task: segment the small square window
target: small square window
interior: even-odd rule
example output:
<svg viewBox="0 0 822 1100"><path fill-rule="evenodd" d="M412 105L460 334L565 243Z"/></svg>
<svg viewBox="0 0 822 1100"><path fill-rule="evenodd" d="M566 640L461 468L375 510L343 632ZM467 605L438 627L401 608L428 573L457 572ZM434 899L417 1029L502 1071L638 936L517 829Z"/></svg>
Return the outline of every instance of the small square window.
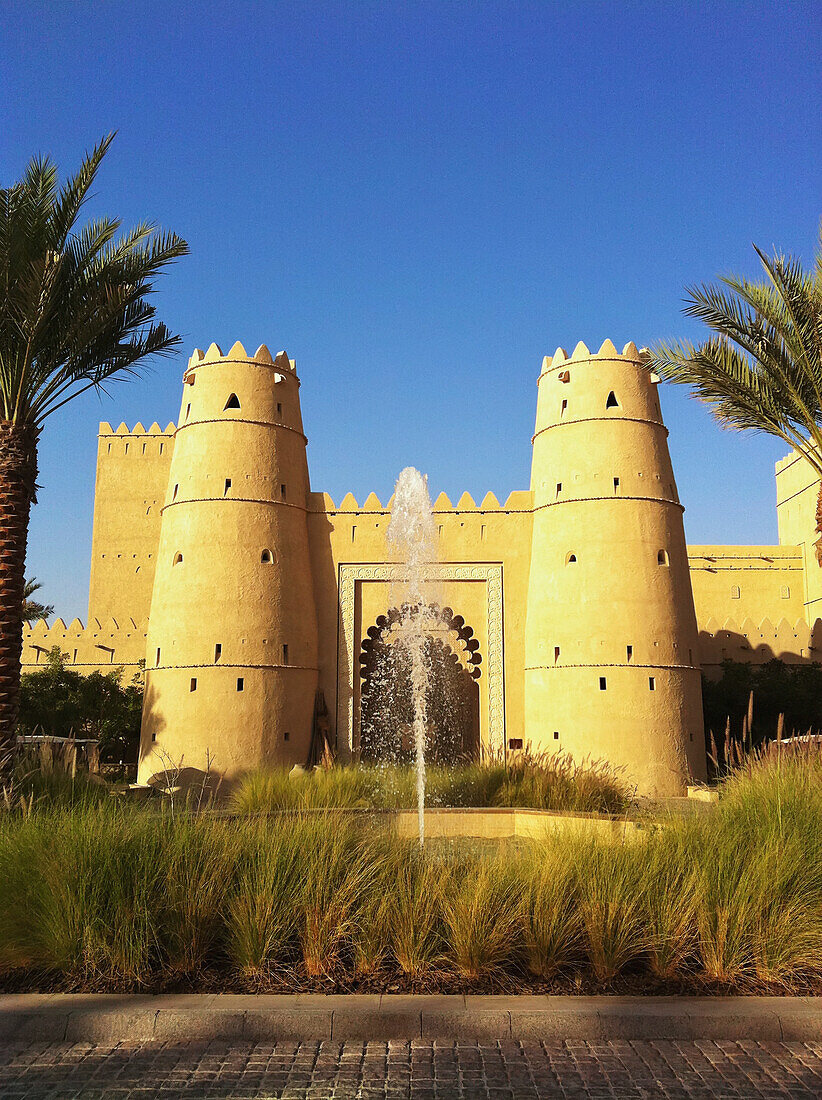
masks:
<svg viewBox="0 0 822 1100"><path fill-rule="evenodd" d="M514 751L521 750L523 746L523 742L521 738L511 738L508 742L509 751L510 750Z"/></svg>

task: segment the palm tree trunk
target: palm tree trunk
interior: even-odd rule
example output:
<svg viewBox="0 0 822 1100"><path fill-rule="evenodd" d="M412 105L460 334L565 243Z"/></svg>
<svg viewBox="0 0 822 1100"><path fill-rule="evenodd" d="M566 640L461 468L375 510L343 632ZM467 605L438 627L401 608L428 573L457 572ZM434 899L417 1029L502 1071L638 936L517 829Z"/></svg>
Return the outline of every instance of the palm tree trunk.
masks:
<svg viewBox="0 0 822 1100"><path fill-rule="evenodd" d="M37 469L37 432L34 427L0 419L0 769L14 743L19 703L20 669L22 642L22 606L25 581L24 576L28 526L31 505L35 497Z"/></svg>
<svg viewBox="0 0 822 1100"><path fill-rule="evenodd" d="M819 491L818 491L816 511L816 530L820 537L814 544L816 550L816 554L818 565L822 566L822 480L820 480Z"/></svg>

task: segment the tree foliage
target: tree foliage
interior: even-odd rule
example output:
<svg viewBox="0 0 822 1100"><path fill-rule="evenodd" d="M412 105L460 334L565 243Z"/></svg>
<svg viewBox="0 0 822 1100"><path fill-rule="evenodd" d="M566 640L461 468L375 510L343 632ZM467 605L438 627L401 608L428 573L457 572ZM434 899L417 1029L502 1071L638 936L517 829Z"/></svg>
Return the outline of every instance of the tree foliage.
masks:
<svg viewBox="0 0 822 1100"><path fill-rule="evenodd" d="M98 740L102 761L136 762L139 740L143 695L143 690L139 674L128 684L123 684L124 669L118 666L108 673L94 672L86 676L67 666L65 657L57 646L49 654L47 664L40 670L22 675L18 732L25 735L43 733L61 737L93 738Z"/></svg>
<svg viewBox="0 0 822 1100"><path fill-rule="evenodd" d="M750 694L754 693L752 740L754 746L775 738L779 714L784 714L784 736L822 730L822 664L794 665L775 659L761 665L757 665L726 660L722 664L722 675L718 682L703 678L703 702L706 733L713 732L718 744L724 735L727 719L731 719L731 735L741 739L743 719L748 710Z"/></svg>

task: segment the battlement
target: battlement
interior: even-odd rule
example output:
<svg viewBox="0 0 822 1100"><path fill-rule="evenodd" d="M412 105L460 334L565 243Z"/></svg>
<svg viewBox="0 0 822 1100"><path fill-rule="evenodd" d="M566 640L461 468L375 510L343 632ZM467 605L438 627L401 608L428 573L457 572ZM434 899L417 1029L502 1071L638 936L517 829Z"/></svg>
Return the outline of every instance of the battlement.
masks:
<svg viewBox="0 0 822 1100"><path fill-rule="evenodd" d="M114 430L109 422L99 422L98 437L118 437L173 436L176 430L176 425L171 421L163 431L155 421L147 431L140 421L131 429L123 422Z"/></svg>
<svg viewBox="0 0 822 1100"><path fill-rule="evenodd" d="M130 617L90 619L88 627L77 617L68 624L59 616L50 626L41 621L32 625L24 624L22 664L24 672L35 671L38 666L44 666L52 649L59 648L69 666L81 668L85 673L94 670L109 671L114 667L122 665L138 671L144 658L147 622Z"/></svg>
<svg viewBox="0 0 822 1100"><path fill-rule="evenodd" d="M784 617L774 623L768 616L758 622L748 616L738 620L729 617L722 622L712 617L700 626L699 637L700 660L703 665L719 665L724 659L750 663L764 663L775 658L791 663L822 661L822 620L816 619L811 625L803 618L793 622Z"/></svg>
<svg viewBox="0 0 822 1100"><path fill-rule="evenodd" d="M596 359L611 360L626 358L641 362L647 354L647 349L637 349L635 343L628 341L620 354L611 339L606 339L602 344L598 352L592 353L583 341L579 341L570 356L564 348L558 347L553 356L545 356L542 365L542 373L552 370L556 370L568 363L579 361ZM653 379L659 380L654 374Z"/></svg>
<svg viewBox="0 0 822 1100"><path fill-rule="evenodd" d="M532 508L532 495L530 491L520 490L510 492L504 504L500 504L495 494L489 491L478 506L469 492L464 492L454 505L446 493L441 492L433 503L432 508L433 514L475 512L479 513L496 512L502 513L517 512L530 512ZM374 492L369 493L361 506L351 492L345 494L338 507L330 494L315 492L309 495L308 511L312 513L341 514L390 514L394 499L393 494L384 506Z"/></svg>
<svg viewBox="0 0 822 1100"><path fill-rule="evenodd" d="M241 341L237 340L225 355L218 344L212 342L206 351L196 348L190 356L186 372L200 365L221 362L252 362L267 366L275 366L281 369L296 374L296 361L289 358L284 350L273 356L265 344L261 344L253 355L249 355Z"/></svg>

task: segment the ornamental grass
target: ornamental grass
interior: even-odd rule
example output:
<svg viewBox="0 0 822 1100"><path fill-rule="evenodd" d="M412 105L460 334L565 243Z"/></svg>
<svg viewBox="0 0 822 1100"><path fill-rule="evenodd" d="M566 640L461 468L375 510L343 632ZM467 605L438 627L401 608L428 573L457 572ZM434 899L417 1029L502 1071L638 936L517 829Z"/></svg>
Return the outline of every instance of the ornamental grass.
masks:
<svg viewBox="0 0 822 1100"><path fill-rule="evenodd" d="M25 803L0 814L0 981L8 988L146 989L184 988L544 989L660 987L771 992L822 990L822 770L817 761L764 759L725 781L718 806L641 831L631 842L563 836L503 845L431 840L421 852L416 841L397 836L384 818L336 812L227 817L109 802Z"/></svg>

